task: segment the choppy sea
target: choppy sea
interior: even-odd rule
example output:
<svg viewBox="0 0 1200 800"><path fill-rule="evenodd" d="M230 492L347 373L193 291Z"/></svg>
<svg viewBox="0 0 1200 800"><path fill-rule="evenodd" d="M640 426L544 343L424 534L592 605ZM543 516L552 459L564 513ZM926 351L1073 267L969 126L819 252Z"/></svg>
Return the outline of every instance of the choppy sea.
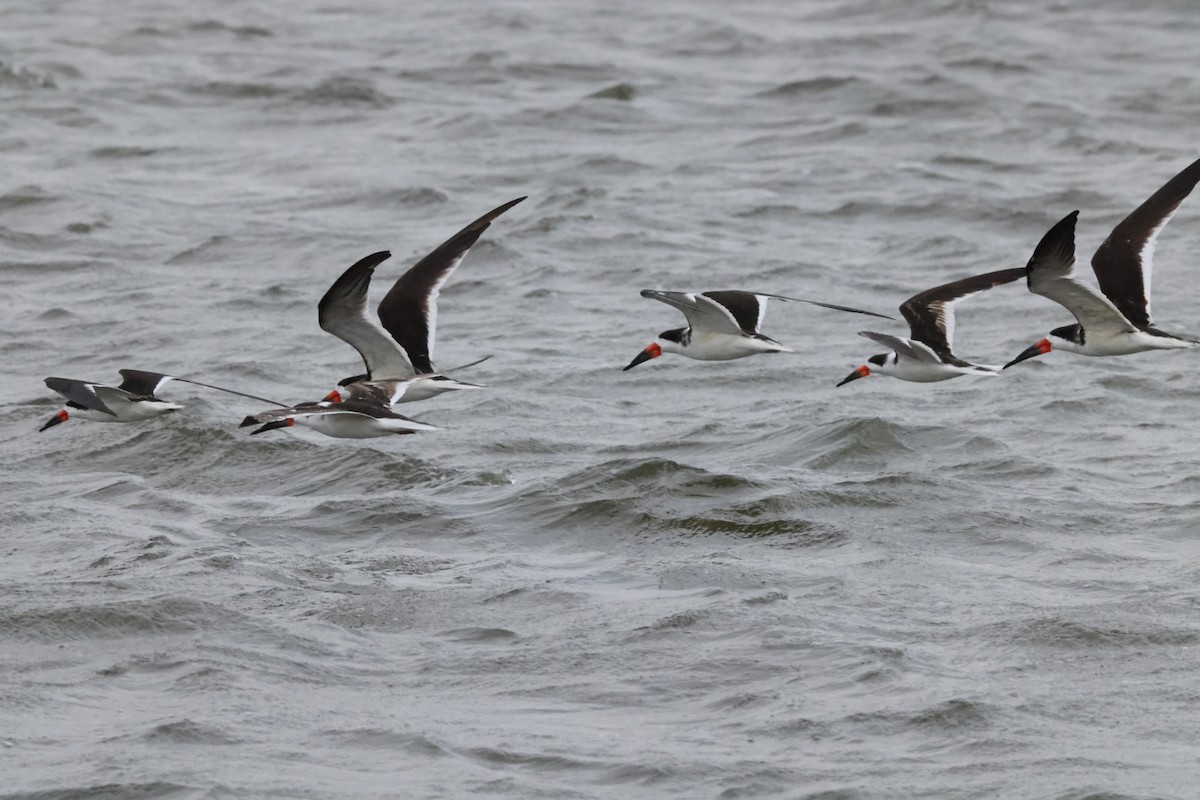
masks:
<svg viewBox="0 0 1200 800"><path fill-rule="evenodd" d="M0 791L0 800L223 800L237 798L1050 798L1054 800L1186 800L1200 796L1200 360L1187 350L1097 360L1054 352L993 378L916 385L882 377L834 385L879 348L857 330L905 334L905 325L792 304L771 304L763 330L798 352L709 364L669 355L622 373L638 350L683 317L638 290L750 289L890 312L916 291L963 276L1025 264L1042 233L1077 208L1080 271L1114 224L1200 153L1200 8L1194 3L819 0L747 2L217 2L48 0L0 7ZM176 383L162 393L187 409L140 425L73 422L36 432L62 401L41 383L48 375L116 382L118 368L151 369L288 401L313 400L360 367L353 349L317 328L316 303L333 279L367 252L394 252L376 272L375 299L408 265L481 213L522 194L530 198L493 223L441 293L436 358L442 367L493 355L462 377L490 385L405 408L441 431L389 439L341 440L286 430L251 438L236 424L261 405ZM1002 364L1071 316L1016 282L961 305L955 351L981 363ZM1200 332L1200 198L1190 199L1158 238L1153 312L1166 329Z"/></svg>

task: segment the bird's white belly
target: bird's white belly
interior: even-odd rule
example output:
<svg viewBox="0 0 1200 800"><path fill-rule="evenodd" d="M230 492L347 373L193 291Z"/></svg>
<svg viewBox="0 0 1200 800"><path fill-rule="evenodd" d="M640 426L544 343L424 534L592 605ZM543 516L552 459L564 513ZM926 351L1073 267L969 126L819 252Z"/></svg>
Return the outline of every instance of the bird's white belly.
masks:
<svg viewBox="0 0 1200 800"><path fill-rule="evenodd" d="M411 433L415 430L433 430L435 426L430 426L419 422L393 418L379 418L357 413L340 413L315 414L294 417L296 424L305 426L331 437L338 438L373 438L401 434Z"/></svg>
<svg viewBox="0 0 1200 800"><path fill-rule="evenodd" d="M938 382L969 374L992 375L991 371L966 369L948 364L935 364L901 357L898 361L892 373L893 377L912 382Z"/></svg>
<svg viewBox="0 0 1200 800"><path fill-rule="evenodd" d="M784 352L791 352L791 350L778 344L747 336L737 336L729 334L694 331L689 343L677 352L695 360L731 360L761 353Z"/></svg>
<svg viewBox="0 0 1200 800"><path fill-rule="evenodd" d="M1082 355L1095 356L1112 356L1132 354L1151 350L1182 349L1193 347L1194 343L1181 339L1153 335L1140 331L1132 333L1125 333L1117 335L1088 335L1083 347L1072 350ZM1060 349L1070 349L1065 346Z"/></svg>
<svg viewBox="0 0 1200 800"><path fill-rule="evenodd" d="M333 438L372 438L392 435L396 432L381 425L377 419L357 414L316 414L307 416L299 416L295 418L296 424L303 425Z"/></svg>
<svg viewBox="0 0 1200 800"><path fill-rule="evenodd" d="M162 401L132 401L126 400L114 401L110 399L107 404L116 416L90 409L70 409L68 413L73 417L99 422L131 422L154 418L185 407L181 405Z"/></svg>

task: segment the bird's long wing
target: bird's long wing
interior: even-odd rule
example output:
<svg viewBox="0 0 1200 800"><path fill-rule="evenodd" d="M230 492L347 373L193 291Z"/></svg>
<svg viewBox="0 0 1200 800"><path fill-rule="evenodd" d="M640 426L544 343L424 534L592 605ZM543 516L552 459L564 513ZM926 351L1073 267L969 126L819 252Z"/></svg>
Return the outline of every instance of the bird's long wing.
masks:
<svg viewBox="0 0 1200 800"><path fill-rule="evenodd" d="M96 387L103 385L79 380L56 377L48 377L44 381L48 387L70 401L75 403L81 407L107 414L117 416L99 397L96 393Z"/></svg>
<svg viewBox="0 0 1200 800"><path fill-rule="evenodd" d="M1026 275L1026 268L1013 268L986 273L934 287L921 292L908 299L900 307L903 316L909 323L912 339L925 344L944 360L954 358L951 351L955 326L954 307L956 303L995 286L1015 281Z"/></svg>
<svg viewBox="0 0 1200 800"><path fill-rule="evenodd" d="M1048 298L1067 308L1085 330L1098 333L1130 333L1138 330L1112 302L1098 292L1074 278L1075 248L1074 237L1078 211L1074 211L1050 229L1037 246L1026 268L1027 281L1030 291Z"/></svg>
<svg viewBox="0 0 1200 800"><path fill-rule="evenodd" d="M799 302L839 311L862 314L887 319L894 319L894 317L870 311L808 299L760 292L754 292L759 297L777 299L783 301Z"/></svg>
<svg viewBox="0 0 1200 800"><path fill-rule="evenodd" d="M493 220L526 198L520 197L498 207L472 222L419 261L401 276L380 303L377 312L383 326L407 356L416 374L429 374L436 371L431 360L436 338L437 302L441 288L475 243Z"/></svg>
<svg viewBox="0 0 1200 800"><path fill-rule="evenodd" d="M647 289L640 292L641 296L661 301L677 308L684 314L692 328L709 332L736 335L755 332L753 327L747 331L726 305L702 294ZM753 313L753 320L757 322L759 313L756 309ZM754 299L751 293L736 293L746 295ZM735 294L730 291L716 294Z"/></svg>
<svg viewBox="0 0 1200 800"><path fill-rule="evenodd" d="M348 268L332 285L322 298L318 306L320 327L354 347L362 357L371 379L405 378L414 374L413 366L394 340L371 321L367 315L368 291L374 268L391 256L390 251L381 251L365 257Z"/></svg>
<svg viewBox="0 0 1200 800"><path fill-rule="evenodd" d="M135 397L151 397L168 382L173 380L255 400L261 402L286 408L286 404L228 388L209 384L187 378L140 370L122 369L118 371L124 379L118 388Z"/></svg>
<svg viewBox="0 0 1200 800"><path fill-rule="evenodd" d="M1143 330L1153 325L1150 306L1153 257L1157 235L1200 180L1200 159L1175 176L1117 225L1093 255L1091 263L1102 292L1131 323Z"/></svg>

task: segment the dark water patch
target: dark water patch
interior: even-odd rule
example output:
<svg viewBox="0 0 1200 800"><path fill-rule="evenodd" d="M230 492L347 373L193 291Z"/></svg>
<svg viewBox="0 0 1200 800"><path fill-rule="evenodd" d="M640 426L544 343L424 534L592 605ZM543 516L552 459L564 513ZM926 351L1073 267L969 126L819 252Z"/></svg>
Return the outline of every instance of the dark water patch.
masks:
<svg viewBox="0 0 1200 800"><path fill-rule="evenodd" d="M732 215L737 218L746 219L797 220L801 217L802 213L798 207L788 204L769 204L765 205L757 205L747 209L735 211Z"/></svg>
<svg viewBox="0 0 1200 800"><path fill-rule="evenodd" d="M520 637L516 632L501 628L490 628L472 627L470 628L456 628L440 632L436 635L448 641L463 643L480 643L493 644L503 642L510 642L515 643Z"/></svg>
<svg viewBox="0 0 1200 800"><path fill-rule="evenodd" d="M605 156L591 156L579 162L579 169L587 174L593 172L610 176L616 175L627 176L643 173L651 169L648 165L638 161L611 155ZM559 209L566 210L580 207L608 195L606 190L593 187L576 190L570 196L560 193L547 198L548 203Z"/></svg>
<svg viewBox="0 0 1200 800"><path fill-rule="evenodd" d="M453 755L450 751L424 735L397 732L392 730L372 728L360 728L356 729L337 729L320 731L314 743L324 747L333 741L344 747L375 749L395 753L405 753L420 757L439 758Z"/></svg>
<svg viewBox="0 0 1200 800"><path fill-rule="evenodd" d="M427 186L415 186L383 190L368 193L361 196L374 204L392 207L397 206L419 208L442 206L447 203L449 198L444 192L436 188ZM398 256L403 260L404 256Z"/></svg>
<svg viewBox="0 0 1200 800"><path fill-rule="evenodd" d="M727 57L752 52L761 52L772 45L763 35L728 24L715 23L709 20L688 20L672 41L673 46L666 47L666 52L682 57Z"/></svg>
<svg viewBox="0 0 1200 800"><path fill-rule="evenodd" d="M187 85L183 90L190 94L216 98L224 100L260 100L276 98L288 93L288 88L277 84L248 82L226 81L212 81L207 83Z"/></svg>
<svg viewBox="0 0 1200 800"><path fill-rule="evenodd" d="M31 641L77 641L134 636L182 634L218 628L241 619L241 615L215 604L168 596L159 598L84 605L0 615L0 630L20 639Z"/></svg>
<svg viewBox="0 0 1200 800"><path fill-rule="evenodd" d="M1032 72L1029 66L1023 63L981 56L969 58L946 61L946 66L953 69L972 70L993 74L1009 74L1020 75Z"/></svg>
<svg viewBox="0 0 1200 800"><path fill-rule="evenodd" d="M762 594L750 597L743 598L742 603L752 606L767 605L787 600L789 596L786 592L780 591L769 591Z"/></svg>
<svg viewBox="0 0 1200 800"><path fill-rule="evenodd" d="M486 596L479 601L481 605L500 605L505 607L529 609L533 610L549 608L565 609L582 605L586 602L585 596L577 593L547 587L540 585L513 588L493 595Z"/></svg>
<svg viewBox="0 0 1200 800"><path fill-rule="evenodd" d="M844 533L827 529L806 520L796 519L749 520L733 518L729 515L719 516L690 516L671 519L666 523L674 530L691 535L707 535L720 534L748 538L784 536L806 539L809 545L820 545L825 546L843 543L849 537Z"/></svg>
<svg viewBox="0 0 1200 800"><path fill-rule="evenodd" d="M720 712L735 712L771 706L780 700L777 696L766 696L751 692L738 692L733 694L713 700L705 705L708 710Z"/></svg>
<svg viewBox="0 0 1200 800"><path fill-rule="evenodd" d="M946 211L944 201L939 199L921 203L909 201L889 202L866 200L856 200L844 201L833 207L823 210L810 210L810 214L817 217L826 218L854 220L885 217L922 221L943 216Z"/></svg>
<svg viewBox="0 0 1200 800"><path fill-rule="evenodd" d="M960 698L956 698L935 705L913 716L911 720L913 725L939 732L967 727L974 728L985 726L990 722L988 709L985 705Z"/></svg>
<svg viewBox="0 0 1200 800"><path fill-rule="evenodd" d="M1062 468L1052 463L1039 461L1029 455L1012 454L1004 457L975 460L962 464L959 468L964 476L969 476L973 479L994 481L1004 486L1012 486L1014 482L1043 480L1062 474Z"/></svg>
<svg viewBox="0 0 1200 800"><path fill-rule="evenodd" d="M308 89L298 92L294 99L299 102L317 106L341 106L364 107L380 109L393 105L395 101L366 79L343 75L331 77Z"/></svg>
<svg viewBox="0 0 1200 800"><path fill-rule="evenodd" d="M11 273L25 273L33 275L60 272L78 272L90 274L112 268L110 263L94 260L62 260L24 261L13 259L6 259L4 266L5 271Z"/></svg>
<svg viewBox="0 0 1200 800"><path fill-rule="evenodd" d="M986 705L959 698L955 698L929 707L914 713L894 710L857 712L846 717L845 721L864 728L880 735L910 734L915 729L921 729L932 735L962 735L962 729L982 729L993 725L993 714Z"/></svg>
<svg viewBox="0 0 1200 800"><path fill-rule="evenodd" d="M105 146L90 150L89 155L94 158L105 160L114 160L144 158L158 154L161 150L157 148L130 146Z"/></svg>
<svg viewBox="0 0 1200 800"><path fill-rule="evenodd" d="M491 453L536 454L546 455L571 453L578 451L578 445L573 442L556 442L542 438L515 438L511 439L501 439L488 442L483 444L483 451Z"/></svg>
<svg viewBox="0 0 1200 800"><path fill-rule="evenodd" d="M377 555L354 553L345 555L340 559L343 564L371 573L386 573L402 575L428 575L443 571L453 566L454 562L444 559L414 554Z"/></svg>
<svg viewBox="0 0 1200 800"><path fill-rule="evenodd" d="M794 80L781 84L770 89L759 92L756 96L767 98L780 98L801 97L828 92L841 89L856 83L858 79L852 76L821 76L813 78Z"/></svg>
<svg viewBox="0 0 1200 800"><path fill-rule="evenodd" d="M356 587L360 590L355 594L346 594L340 599L331 603L327 602L304 613L304 618L314 618L350 631L402 632L417 629L434 622L447 607L447 602L434 591L406 589L390 589L379 587Z"/></svg>
<svg viewBox="0 0 1200 800"><path fill-rule="evenodd" d="M472 523L447 512L436 505L396 495L389 497L363 498L323 501L313 505L295 504L284 510L276 510L266 514L240 514L218 519L208 523L216 529L234 534L251 542L264 544L275 540L296 542L307 541L313 546L326 546L358 541L382 542L395 537L416 538L469 537L478 532Z"/></svg>
<svg viewBox="0 0 1200 800"><path fill-rule="evenodd" d="M847 419L804 432L796 439L792 449L801 461L811 467L821 469L859 464L868 465L874 469L896 457L905 457L916 449L930 446L959 447L961 436L942 427L905 425L879 417Z"/></svg>
<svg viewBox="0 0 1200 800"><path fill-rule="evenodd" d="M232 25L216 20L205 20L186 24L184 30L190 33L228 33L242 39L252 39L268 37L273 35L269 29L254 25Z"/></svg>
<svg viewBox="0 0 1200 800"><path fill-rule="evenodd" d="M49 251L61 249L65 243L63 238L57 232L53 234L41 234L18 230L0 225L0 241L13 248L37 251Z"/></svg>
<svg viewBox="0 0 1200 800"><path fill-rule="evenodd" d="M747 569L735 561L729 564L719 556L709 555L684 564L658 570L658 588L668 591L720 589L724 590L761 592L766 583L761 572Z"/></svg>
<svg viewBox="0 0 1200 800"><path fill-rule="evenodd" d="M669 638L693 633L704 622L709 619L711 615L709 611L702 609L695 609L671 614L660 618L647 625L639 626L623 638L622 642L628 644L647 641L656 641L665 637Z"/></svg>
<svg viewBox="0 0 1200 800"><path fill-rule="evenodd" d="M611 767L603 771L596 779L596 783L602 785L622 785L629 784L652 785L664 782L676 776L676 772L668 767L662 766L639 764L627 764Z"/></svg>
<svg viewBox="0 0 1200 800"><path fill-rule="evenodd" d="M0 796L0 800L197 800L204 795L205 790L176 783L155 781L140 783L108 783L69 787L63 786L38 791L7 793Z"/></svg>
<svg viewBox="0 0 1200 800"><path fill-rule="evenodd" d="M54 80L48 75L39 73L24 67L17 67L4 60L0 59L0 87L28 90L52 90L58 88Z"/></svg>
<svg viewBox="0 0 1200 800"><path fill-rule="evenodd" d="M215 253L223 249L227 252L232 240L229 236L221 235L209 236L203 243L186 249L168 258L164 263L169 266L182 265L207 265L213 261Z"/></svg>
<svg viewBox="0 0 1200 800"><path fill-rule="evenodd" d="M617 532L659 535L674 531L694 534L754 536L810 534L811 530L806 523L797 524L789 520L764 520L761 516L746 518L736 510L739 504L756 500L767 488L752 480L738 475L709 471L667 459L651 458L609 461L568 475L554 485L520 493L506 502L506 506L519 507L526 519L531 515L550 530L582 530L603 528ZM735 510L725 512L731 505Z"/></svg>
<svg viewBox="0 0 1200 800"><path fill-rule="evenodd" d="M102 219L92 222L72 222L64 226L64 230L70 233L77 234L87 234L110 227L110 222L106 219Z"/></svg>
<svg viewBox="0 0 1200 800"><path fill-rule="evenodd" d="M930 160L931 164L959 169L963 168L982 169L1003 173L1020 172L1029 168L1023 164L996 160L995 158L965 153L940 153L933 156Z"/></svg>
<svg viewBox="0 0 1200 800"><path fill-rule="evenodd" d="M638 93L636 88L632 84L624 83L618 83L592 93L587 97L593 99L605 99L623 101L630 101L634 99Z"/></svg>
<svg viewBox="0 0 1200 800"><path fill-rule="evenodd" d="M837 119L830 121L814 121L803 129L774 134L752 136L738 143L737 147L752 150L758 150L772 157L781 152L787 152L801 146L824 143L840 143L870 135L873 131L871 125L858 120Z"/></svg>
<svg viewBox="0 0 1200 800"><path fill-rule="evenodd" d="M542 62L527 61L511 63L505 67L505 72L510 76L523 79L547 79L564 82L571 81L589 81L602 80L618 71L609 63L585 63L583 59L579 61Z"/></svg>
<svg viewBox="0 0 1200 800"><path fill-rule="evenodd" d="M985 628L984 632L991 637L1006 640L1015 646L1023 647L1030 646L1088 650L1110 648L1120 650L1147 647L1189 647L1200 641L1200 630L1164 627L1158 623L1145 621L1136 627L1089 623L1067 618L1055 616L1029 619L1019 622L994 624Z"/></svg>
<svg viewBox="0 0 1200 800"><path fill-rule="evenodd" d="M25 185L17 188L0 195L0 212L30 206L38 206L57 201L62 197L52 194L41 186L31 185Z"/></svg>
<svg viewBox="0 0 1200 800"><path fill-rule="evenodd" d="M224 745L239 744L241 740L217 728L199 723L189 719L182 719L174 722L160 724L155 726L141 736L142 740L151 743L197 745Z"/></svg>

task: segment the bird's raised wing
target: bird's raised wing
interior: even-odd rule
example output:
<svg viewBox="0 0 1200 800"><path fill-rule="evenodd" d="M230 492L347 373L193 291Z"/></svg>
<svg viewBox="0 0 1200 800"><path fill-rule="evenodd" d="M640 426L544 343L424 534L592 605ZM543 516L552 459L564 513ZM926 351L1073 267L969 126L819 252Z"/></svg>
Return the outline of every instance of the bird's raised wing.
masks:
<svg viewBox="0 0 1200 800"><path fill-rule="evenodd" d="M1050 229L1037 246L1026 268L1027 281L1030 291L1048 298L1067 308L1086 331L1110 333L1131 333L1138 330L1111 301L1095 290L1075 279L1075 244L1074 237L1078 211L1074 211Z"/></svg>
<svg viewBox="0 0 1200 800"><path fill-rule="evenodd" d="M954 307L956 303L995 286L1015 281L1027 274L1025 268L1014 268L982 274L928 289L911 297L900 306L902 314L909 324L912 339L926 345L946 361L954 358L951 351L955 326Z"/></svg>
<svg viewBox="0 0 1200 800"><path fill-rule="evenodd" d="M374 268L391 256L390 251L380 251L361 259L345 271L332 285L319 302L318 317L320 327L354 347L363 358L370 379L392 379L409 377L415 373L412 364L394 340L367 317L368 291Z"/></svg>
<svg viewBox="0 0 1200 800"><path fill-rule="evenodd" d="M493 220L526 198L520 197L498 207L472 222L419 261L399 278L379 304L378 315L383 326L407 356L416 374L428 374L436 372L431 359L436 340L437 301L441 288L475 243Z"/></svg>
<svg viewBox="0 0 1200 800"><path fill-rule="evenodd" d="M1153 325L1151 313L1151 280L1156 237L1183 201L1200 181L1200 161L1198 159L1170 180L1116 226L1092 257L1092 267L1103 293L1129 321L1143 330Z"/></svg>

